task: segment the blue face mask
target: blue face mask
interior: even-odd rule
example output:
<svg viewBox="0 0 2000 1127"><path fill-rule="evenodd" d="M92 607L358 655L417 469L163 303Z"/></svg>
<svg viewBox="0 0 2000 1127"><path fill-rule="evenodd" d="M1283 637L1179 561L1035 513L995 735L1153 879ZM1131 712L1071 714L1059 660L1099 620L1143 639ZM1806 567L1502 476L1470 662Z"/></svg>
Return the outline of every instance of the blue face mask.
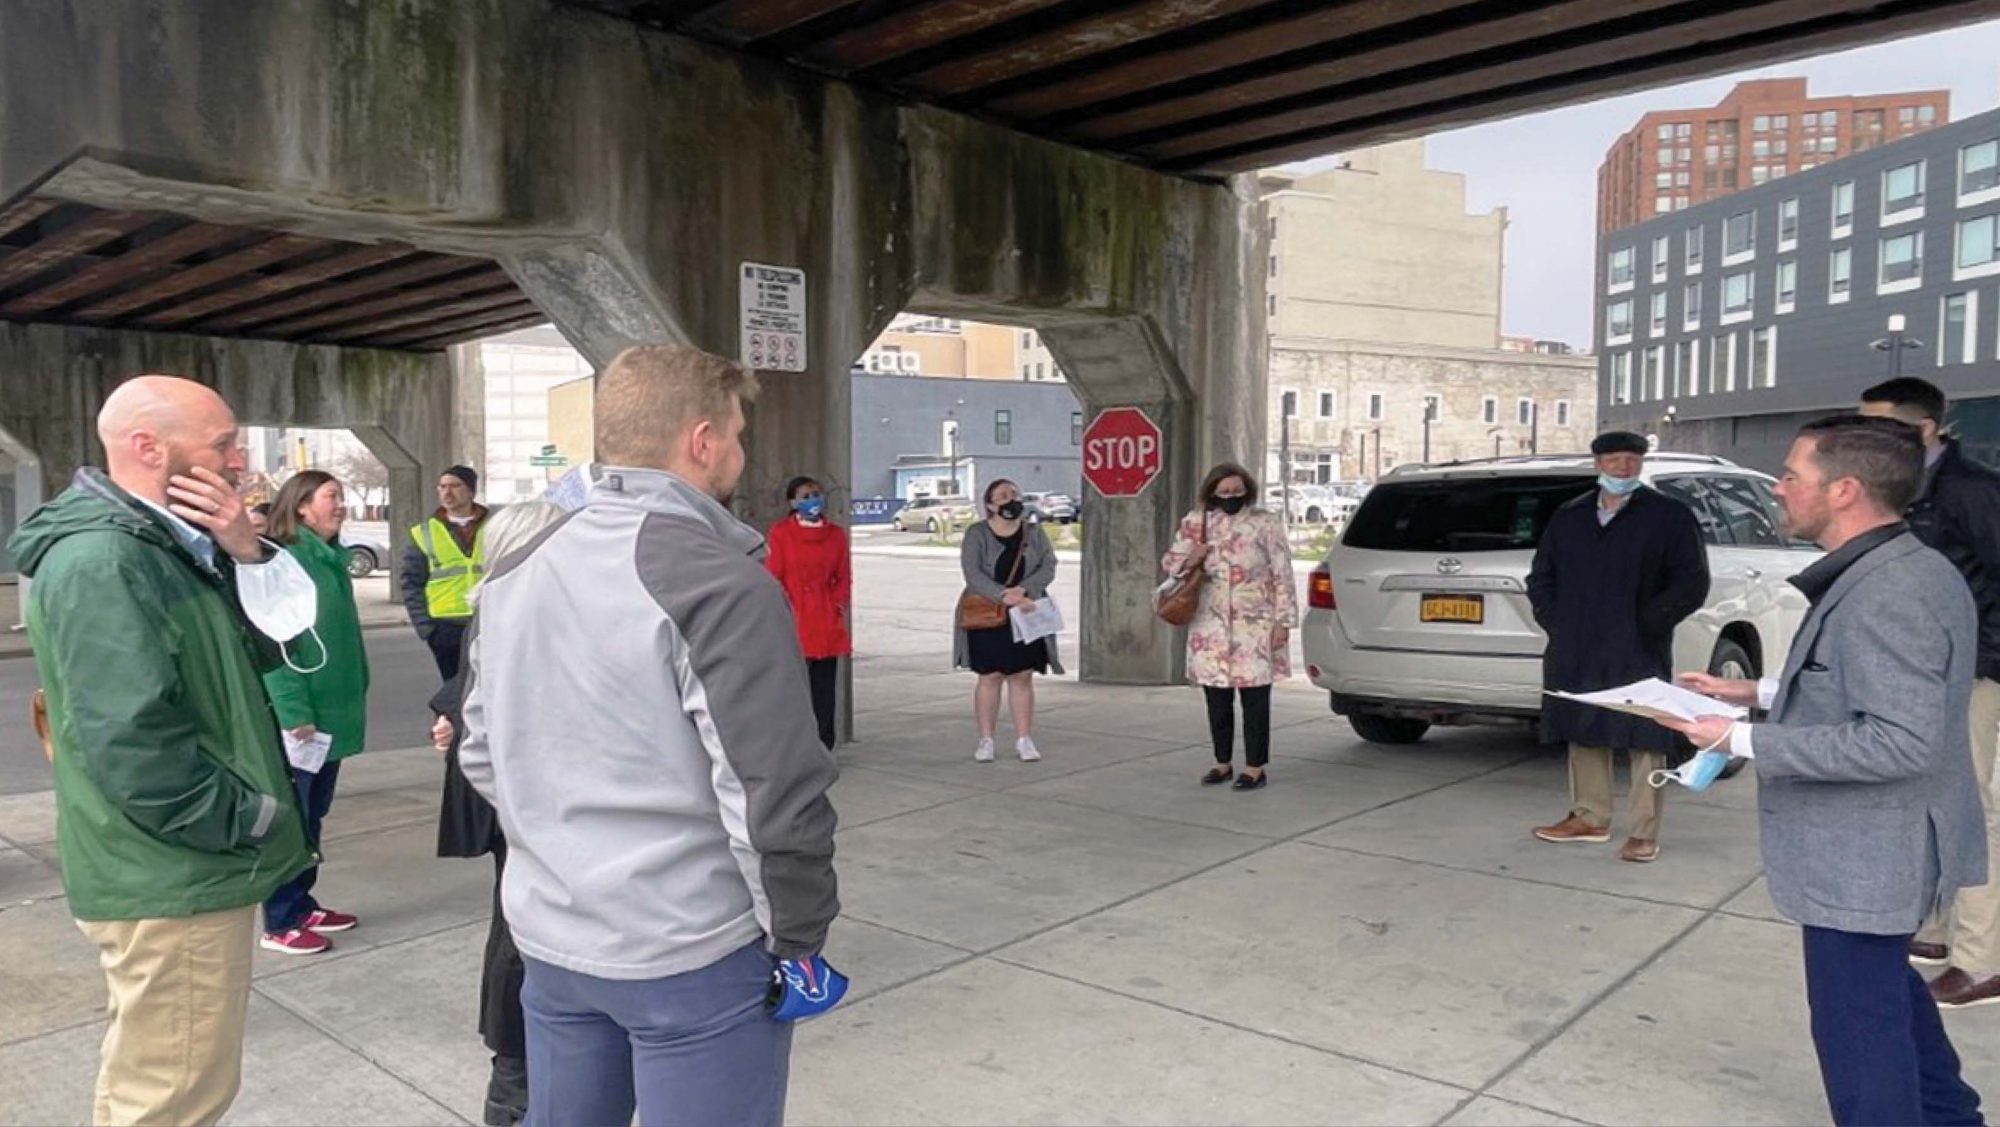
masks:
<svg viewBox="0 0 2000 1127"><path fill-rule="evenodd" d="M1669 781L1677 781L1692 791L1702 791L1715 781L1727 764L1731 756L1722 751L1712 749L1699 752L1695 757L1674 770L1660 770L1652 772L1648 779L1649 784L1656 788L1664 787Z"/></svg>
<svg viewBox="0 0 2000 1127"><path fill-rule="evenodd" d="M1625 496L1637 490L1643 484L1638 477L1628 478L1617 478L1607 474L1600 474L1599 485L1602 490L1615 496Z"/></svg>
<svg viewBox="0 0 2000 1127"><path fill-rule="evenodd" d="M825 512L825 499L823 495L812 495L795 499L792 503L793 510L801 517L807 520L820 520Z"/></svg>

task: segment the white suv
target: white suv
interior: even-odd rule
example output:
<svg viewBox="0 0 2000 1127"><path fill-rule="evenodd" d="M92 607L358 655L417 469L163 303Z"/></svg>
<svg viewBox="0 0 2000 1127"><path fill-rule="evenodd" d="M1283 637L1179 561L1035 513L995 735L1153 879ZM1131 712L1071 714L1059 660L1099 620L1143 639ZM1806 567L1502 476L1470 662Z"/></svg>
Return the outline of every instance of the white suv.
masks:
<svg viewBox="0 0 2000 1127"><path fill-rule="evenodd" d="M1525 586L1538 540L1557 507L1595 488L1596 469L1588 456L1495 459L1397 470L1377 483L1311 580L1302 640L1310 677L1365 740L1394 744L1413 743L1433 725L1534 721L1540 713L1544 635L1534 621ZM1646 484L1694 509L1704 533L1712 577L1708 600L1674 635L1675 669L1705 669L1725 676L1753 677L1781 667L1808 603L1786 580L1814 561L1818 549L1786 539L1769 477L1708 455L1654 454L1644 464Z"/></svg>

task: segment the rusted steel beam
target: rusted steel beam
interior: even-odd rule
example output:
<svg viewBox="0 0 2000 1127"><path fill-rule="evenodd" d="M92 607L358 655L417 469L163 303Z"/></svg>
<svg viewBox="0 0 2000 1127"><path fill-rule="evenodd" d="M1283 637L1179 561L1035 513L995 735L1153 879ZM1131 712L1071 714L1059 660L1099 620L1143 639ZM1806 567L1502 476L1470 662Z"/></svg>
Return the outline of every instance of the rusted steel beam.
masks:
<svg viewBox="0 0 2000 1127"><path fill-rule="evenodd" d="M0 211L0 238L5 236L52 211L59 205L58 201L31 197Z"/></svg>
<svg viewBox="0 0 2000 1127"><path fill-rule="evenodd" d="M854 0L732 0L700 13L685 21L679 30L739 46L778 34L833 13L851 4Z"/></svg>
<svg viewBox="0 0 2000 1127"><path fill-rule="evenodd" d="M472 273L459 274L432 285L410 289L375 287L369 300L350 303L346 297L327 298L331 291L303 295L301 299L315 298L313 310L302 316L271 319L260 312L255 320L243 326L263 335L289 337L332 327L362 324L379 314L393 314L410 311L428 303L491 293L496 290L515 292L511 279L496 266L476 260L455 259L453 263L458 271L473 269Z"/></svg>
<svg viewBox="0 0 2000 1127"><path fill-rule="evenodd" d="M458 316L487 312L526 300L510 282L496 288L469 292L452 293L448 286L430 287L420 291L410 291L406 302L388 307L388 298L370 305L374 307L369 315L356 319L339 312L339 320L318 319L323 323L305 330L276 327L266 330L282 336L304 335L316 338L360 339L430 324Z"/></svg>
<svg viewBox="0 0 2000 1127"><path fill-rule="evenodd" d="M517 301L465 315L431 322L397 330L353 337L348 343L373 347L408 347L446 338L471 338L504 330L492 328L497 325L512 327L545 322L548 318L532 301L523 298Z"/></svg>
<svg viewBox="0 0 2000 1127"><path fill-rule="evenodd" d="M108 288L139 279L180 259L247 235L243 229L195 222L120 255L99 261L57 282L26 294L0 306L0 315L16 317L32 315L85 299Z"/></svg>
<svg viewBox="0 0 2000 1127"><path fill-rule="evenodd" d="M131 233L161 218L157 213L115 211L96 211L73 224L21 249L0 265L0 291L4 291L36 275L60 265L71 258Z"/></svg>
<svg viewBox="0 0 2000 1127"><path fill-rule="evenodd" d="M934 0L913 8L903 8L874 21L850 29L799 52L802 61L842 74L877 66L900 57L939 46L1000 25L1012 19L1056 6L1057 0Z"/></svg>
<svg viewBox="0 0 2000 1127"><path fill-rule="evenodd" d="M183 303L150 312L136 319L136 324L149 327L162 327L182 325L214 312L232 309L292 292L336 278L405 258L416 253L413 248L399 243L360 247L309 264L272 274L252 276L242 285L205 295ZM228 324L206 323L203 328L230 328L256 313L227 317ZM325 240L310 240L313 245L327 245Z"/></svg>
<svg viewBox="0 0 2000 1127"><path fill-rule="evenodd" d="M277 235L208 262L182 269L150 283L74 311L73 318L87 322L106 321L251 272L273 263L298 256L325 244L324 240L298 235Z"/></svg>

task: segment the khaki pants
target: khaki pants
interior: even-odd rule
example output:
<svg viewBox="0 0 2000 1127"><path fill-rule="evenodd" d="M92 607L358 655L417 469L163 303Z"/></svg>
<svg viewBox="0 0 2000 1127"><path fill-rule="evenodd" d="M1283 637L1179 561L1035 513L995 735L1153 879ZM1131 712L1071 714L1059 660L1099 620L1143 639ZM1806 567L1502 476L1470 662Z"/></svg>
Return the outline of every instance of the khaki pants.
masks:
<svg viewBox="0 0 2000 1127"><path fill-rule="evenodd" d="M1569 753L1569 773L1573 804L1571 814L1583 817L1595 825L1610 826L1613 813L1614 751L1608 748L1573 745ZM1631 761L1630 820L1629 837L1658 842L1662 815L1663 798L1660 789L1652 787L1646 781L1652 771L1666 769L1667 757L1664 753L1633 751L1629 753Z"/></svg>
<svg viewBox="0 0 2000 1127"><path fill-rule="evenodd" d="M94 1121L97 1125L214 1124L227 1111L239 1090L257 911L254 905L186 918L77 922L82 931L98 946L107 981L111 1022L103 1043L101 1067L95 1091Z"/></svg>
<svg viewBox="0 0 2000 1127"><path fill-rule="evenodd" d="M1948 945L1951 964L1980 979L2000 973L2000 804L1993 791L1996 755L2000 750L2000 683L1983 678L1975 681L1970 710L1971 751L1986 824L1989 859L1989 880L1984 886L1959 890L1949 911L1930 920L1918 934L1918 941Z"/></svg>

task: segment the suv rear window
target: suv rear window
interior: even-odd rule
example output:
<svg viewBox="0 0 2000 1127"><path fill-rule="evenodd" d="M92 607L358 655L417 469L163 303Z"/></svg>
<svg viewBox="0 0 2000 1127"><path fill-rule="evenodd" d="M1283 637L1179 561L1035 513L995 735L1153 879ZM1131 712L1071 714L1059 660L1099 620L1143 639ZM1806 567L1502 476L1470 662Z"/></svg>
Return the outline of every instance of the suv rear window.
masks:
<svg viewBox="0 0 2000 1127"><path fill-rule="evenodd" d="M1367 550L1463 553L1533 549L1555 511L1570 500L1588 493L1595 486L1593 477L1570 475L1446 479L1378 484L1369 492L1341 540L1348 547Z"/></svg>

